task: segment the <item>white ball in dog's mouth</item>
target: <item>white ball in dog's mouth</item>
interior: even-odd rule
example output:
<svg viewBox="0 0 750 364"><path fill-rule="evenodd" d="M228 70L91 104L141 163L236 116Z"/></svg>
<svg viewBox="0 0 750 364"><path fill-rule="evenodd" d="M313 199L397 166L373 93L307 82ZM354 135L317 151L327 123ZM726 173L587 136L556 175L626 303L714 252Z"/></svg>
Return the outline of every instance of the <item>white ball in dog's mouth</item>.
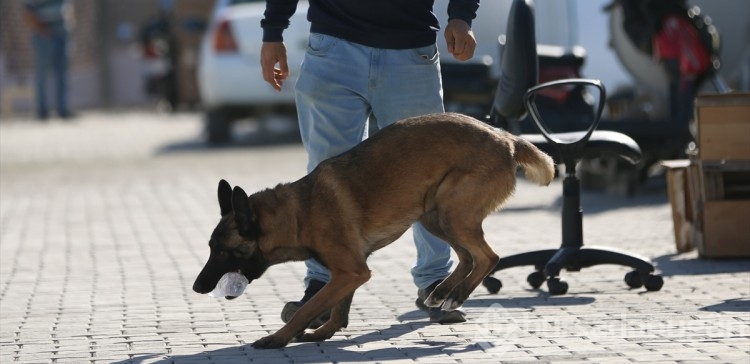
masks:
<svg viewBox="0 0 750 364"><path fill-rule="evenodd" d="M219 298L222 297L232 297L232 298L240 296L244 291L249 282L247 278L243 274L235 272L231 272L224 274L217 284L214 290L209 293L210 296Z"/></svg>

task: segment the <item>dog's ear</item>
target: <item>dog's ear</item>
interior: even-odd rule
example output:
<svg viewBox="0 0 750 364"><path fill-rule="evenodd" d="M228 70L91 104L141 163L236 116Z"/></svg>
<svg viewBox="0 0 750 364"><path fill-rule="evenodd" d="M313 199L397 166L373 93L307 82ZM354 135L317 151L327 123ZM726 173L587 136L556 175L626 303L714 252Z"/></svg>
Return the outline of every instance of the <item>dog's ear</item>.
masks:
<svg viewBox="0 0 750 364"><path fill-rule="evenodd" d="M248 197L244 190L238 186L235 186L232 192L232 207L234 211L235 219L240 235L249 239L255 239L257 236L259 231L257 217L251 208Z"/></svg>
<svg viewBox="0 0 750 364"><path fill-rule="evenodd" d="M232 211L232 189L230 185L226 180L222 179L219 183L218 188L218 199L220 207L221 216L225 216Z"/></svg>

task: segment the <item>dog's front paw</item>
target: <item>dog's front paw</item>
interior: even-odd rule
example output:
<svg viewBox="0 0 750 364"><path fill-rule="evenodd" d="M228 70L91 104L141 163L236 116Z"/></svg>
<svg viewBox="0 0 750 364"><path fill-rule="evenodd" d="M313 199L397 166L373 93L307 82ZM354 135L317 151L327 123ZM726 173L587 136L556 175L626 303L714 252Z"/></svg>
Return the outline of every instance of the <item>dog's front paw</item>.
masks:
<svg viewBox="0 0 750 364"><path fill-rule="evenodd" d="M253 347L259 349L268 349L279 348L283 347L287 345L289 341L274 335L270 335L260 339L256 341L252 344Z"/></svg>

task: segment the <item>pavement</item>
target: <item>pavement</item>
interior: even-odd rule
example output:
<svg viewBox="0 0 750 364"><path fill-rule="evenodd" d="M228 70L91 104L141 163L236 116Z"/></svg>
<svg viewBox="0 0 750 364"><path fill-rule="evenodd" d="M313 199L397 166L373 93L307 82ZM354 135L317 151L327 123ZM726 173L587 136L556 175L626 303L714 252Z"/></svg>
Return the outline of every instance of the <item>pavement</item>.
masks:
<svg viewBox="0 0 750 364"><path fill-rule="evenodd" d="M355 294L348 327L323 343L293 343L279 350L255 350L249 344L283 326L279 315L284 302L301 298L305 265L299 262L274 266L235 300L227 301L193 293L191 284L208 256L207 240L220 215L215 193L218 180L224 178L250 192L297 179L305 173L306 155L294 133L282 127L260 128L249 122L238 126L239 141L224 148L206 148L200 140L201 122L199 114L159 115L138 110L118 113L84 112L74 121L51 120L45 123L22 119L0 120L0 363L295 363L358 362L405 363L558 362L705 362L750 363L750 260L703 260L694 252L677 254L674 245L670 208L663 186L646 189L630 198L593 191L583 192L585 244L620 248L652 259L665 280L659 292L628 288L622 279L629 269L616 266L601 266L562 274L571 287L566 295L551 296L543 289L531 289L525 281L532 268L515 268L495 273L505 286L494 296L480 286L466 303L467 323L450 325L432 324L414 305L416 290L408 272L416 257L410 233L368 259L374 277ZM560 245L560 181L543 188L520 179L515 195L503 210L488 217L484 224L487 239L501 256Z"/></svg>

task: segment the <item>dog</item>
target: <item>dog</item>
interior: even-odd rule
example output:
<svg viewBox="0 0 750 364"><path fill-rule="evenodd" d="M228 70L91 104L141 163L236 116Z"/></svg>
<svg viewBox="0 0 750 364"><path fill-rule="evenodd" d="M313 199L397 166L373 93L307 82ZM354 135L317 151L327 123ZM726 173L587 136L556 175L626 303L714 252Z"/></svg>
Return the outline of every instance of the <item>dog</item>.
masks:
<svg viewBox="0 0 750 364"><path fill-rule="evenodd" d="M251 282L261 276L271 265L314 258L330 270L331 280L295 313L289 322L275 333L255 341L252 346L256 348L276 348L285 346L295 338L301 342L326 340L348 323L348 313L355 290L369 279L371 274L366 262L369 255L396 240L415 222L421 222L428 231L448 243L457 254L459 262L454 270L425 300L426 306L454 310L461 306L470 294L493 269L500 259L483 237L482 221L511 197L515 187L517 166L523 167L527 178L540 185L548 185L556 175L553 160L528 141L491 127L471 117L454 113L437 113L404 119L388 126L345 153L324 161L306 177L249 195L222 179L217 187L221 218L209 241L210 257L192 286L195 292L202 294L211 292L225 272L240 272ZM330 310L331 314L327 322L313 332L304 332L311 320Z"/></svg>

